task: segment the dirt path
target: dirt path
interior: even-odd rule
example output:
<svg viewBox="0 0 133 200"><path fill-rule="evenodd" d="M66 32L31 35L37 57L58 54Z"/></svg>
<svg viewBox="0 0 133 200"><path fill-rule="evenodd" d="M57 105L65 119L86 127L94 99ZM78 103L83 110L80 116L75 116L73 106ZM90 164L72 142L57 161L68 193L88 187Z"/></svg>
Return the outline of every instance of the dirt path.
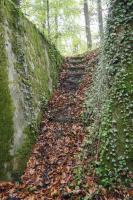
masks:
<svg viewBox="0 0 133 200"><path fill-rule="evenodd" d="M58 87L49 103L47 111L44 115L44 120L42 123L42 132L39 137L36 144L33 149L33 151L28 163L24 174L22 177L22 185L16 185L12 183L5 183L1 188L0 199L17 200L21 199L32 200L37 199L35 200L41 199L45 200L50 199L55 199L57 200L66 199L64 194L68 192L67 183L71 181L72 177L72 171L75 165L76 160L75 155L80 152L81 145L83 141L84 137L84 129L81 117L81 114L83 110L83 103L86 89L88 88L91 82L91 77L89 73L86 73L86 62L85 58L79 57L66 59L61 73ZM90 60L93 55L90 54Z"/></svg>

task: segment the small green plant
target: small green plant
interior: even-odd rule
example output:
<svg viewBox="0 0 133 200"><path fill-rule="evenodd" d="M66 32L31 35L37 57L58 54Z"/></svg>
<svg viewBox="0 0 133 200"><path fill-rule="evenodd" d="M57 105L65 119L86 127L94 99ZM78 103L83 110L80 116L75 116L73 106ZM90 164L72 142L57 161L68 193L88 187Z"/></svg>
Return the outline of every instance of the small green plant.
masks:
<svg viewBox="0 0 133 200"><path fill-rule="evenodd" d="M77 166L74 170L73 172L75 181L76 181L77 187L76 189L79 189L81 185L83 177L83 169L82 164L81 166Z"/></svg>

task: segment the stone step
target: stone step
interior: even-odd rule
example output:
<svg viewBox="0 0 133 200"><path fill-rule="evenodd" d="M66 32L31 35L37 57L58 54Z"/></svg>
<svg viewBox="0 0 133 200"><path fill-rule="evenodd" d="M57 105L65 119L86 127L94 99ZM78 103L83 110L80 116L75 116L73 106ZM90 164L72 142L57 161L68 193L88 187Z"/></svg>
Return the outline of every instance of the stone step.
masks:
<svg viewBox="0 0 133 200"><path fill-rule="evenodd" d="M68 73L68 77L72 78L77 79L77 78L82 79L83 77L86 73L83 73L71 72L72 73Z"/></svg>
<svg viewBox="0 0 133 200"><path fill-rule="evenodd" d="M70 64L83 64L84 63L84 59L81 57L72 57L74 58L70 58L69 61Z"/></svg>
<svg viewBox="0 0 133 200"><path fill-rule="evenodd" d="M62 84L69 83L74 84L72 83L77 84L75 83L79 84L81 81L83 77L83 76L79 74L80 75L77 75L73 74L75 75L72 74L70 75L67 77L66 77L63 79L62 80L60 83L60 86Z"/></svg>
<svg viewBox="0 0 133 200"><path fill-rule="evenodd" d="M82 76L82 77L87 73L83 71L78 70L80 71L68 71L68 76L80 76L78 77Z"/></svg>
<svg viewBox="0 0 133 200"><path fill-rule="evenodd" d="M73 80L73 82L71 81L67 81L69 82L65 82L60 85L60 88L68 92L71 92L72 90L72 92L77 90L79 86L79 83L76 82L76 84Z"/></svg>
<svg viewBox="0 0 133 200"><path fill-rule="evenodd" d="M69 57L69 59L84 59L84 56L78 55L80 56Z"/></svg>
<svg viewBox="0 0 133 200"><path fill-rule="evenodd" d="M76 78L72 77L73 78L70 77L66 79L65 83L68 84L79 84L80 83L82 79L77 77L78 78L74 77Z"/></svg>
<svg viewBox="0 0 133 200"><path fill-rule="evenodd" d="M69 69L68 67L66 71L69 73L67 74L80 74L84 75L85 73L85 69L81 67L69 67Z"/></svg>
<svg viewBox="0 0 133 200"><path fill-rule="evenodd" d="M73 117L70 115L58 114L54 116L50 116L49 120L53 122L66 123L71 123L78 122L82 121L78 118Z"/></svg>
<svg viewBox="0 0 133 200"><path fill-rule="evenodd" d="M79 74L75 76L75 73L74 75L72 74L67 77L61 80L60 85L61 89L63 87L67 87L68 89L68 86L71 90L73 87L77 89L82 80L82 78L83 76Z"/></svg>

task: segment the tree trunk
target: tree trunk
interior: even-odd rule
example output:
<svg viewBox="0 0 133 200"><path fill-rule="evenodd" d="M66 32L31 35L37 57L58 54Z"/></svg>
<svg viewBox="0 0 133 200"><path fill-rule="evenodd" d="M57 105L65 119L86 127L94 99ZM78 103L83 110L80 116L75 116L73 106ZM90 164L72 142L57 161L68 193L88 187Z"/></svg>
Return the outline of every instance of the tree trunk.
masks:
<svg viewBox="0 0 133 200"><path fill-rule="evenodd" d="M98 16L99 30L100 40L102 43L104 32L103 26L103 22L102 9L102 4L101 0L97 0L97 8Z"/></svg>
<svg viewBox="0 0 133 200"><path fill-rule="evenodd" d="M58 40L58 17L59 16L55 15L55 42L57 46Z"/></svg>
<svg viewBox="0 0 133 200"><path fill-rule="evenodd" d="M47 0L47 19L48 33L49 38L50 36L50 13L49 10L50 12L49 4L49 0Z"/></svg>
<svg viewBox="0 0 133 200"><path fill-rule="evenodd" d="M44 34L45 32L47 25L47 13L45 12L47 12L47 1L45 0L41 1L43 2L44 13L46 13L46 14L46 15L44 15L44 19L42 25L43 30Z"/></svg>
<svg viewBox="0 0 133 200"><path fill-rule="evenodd" d="M84 9L85 23L86 30L87 44L88 49L92 48L92 40L91 35L90 22L90 18L89 13L88 4L87 0L84 0Z"/></svg>

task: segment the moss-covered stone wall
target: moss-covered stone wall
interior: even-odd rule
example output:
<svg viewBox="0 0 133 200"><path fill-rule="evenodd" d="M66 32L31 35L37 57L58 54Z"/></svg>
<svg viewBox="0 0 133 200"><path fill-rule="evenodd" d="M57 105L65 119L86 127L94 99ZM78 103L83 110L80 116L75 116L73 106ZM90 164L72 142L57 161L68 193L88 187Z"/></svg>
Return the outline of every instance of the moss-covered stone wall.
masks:
<svg viewBox="0 0 133 200"><path fill-rule="evenodd" d="M95 141L99 140L98 152L99 158L96 163L97 169L97 173L100 177L100 182L105 186L124 184L125 185L129 185L131 180L131 176L133 168L133 22L133 1L131 0L125 1L121 0L117 1L110 1L110 5L109 14L107 22L107 29L105 35L103 48L102 55L100 59L100 63L95 75L94 84L92 88L89 92L87 102L86 101L88 115L89 117L89 112L93 117L93 121L94 123L90 125L90 129L95 132L92 134Z"/></svg>
<svg viewBox="0 0 133 200"><path fill-rule="evenodd" d="M53 90L53 88L56 84L58 79L58 74L62 60L61 56L53 44L50 44L46 38L37 30L35 26L24 17L20 10L16 9L13 3L7 0L2 0L0 3L0 179L10 179L22 173L23 171L31 149L36 137L38 130L38 125L40 121L42 107L46 104Z"/></svg>

